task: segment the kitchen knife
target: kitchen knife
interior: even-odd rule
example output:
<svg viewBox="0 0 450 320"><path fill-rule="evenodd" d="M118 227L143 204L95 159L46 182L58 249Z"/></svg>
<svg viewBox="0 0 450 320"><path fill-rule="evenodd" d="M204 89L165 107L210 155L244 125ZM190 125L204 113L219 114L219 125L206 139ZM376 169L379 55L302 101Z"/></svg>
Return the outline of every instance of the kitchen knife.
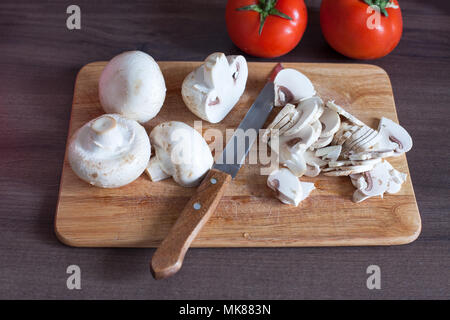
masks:
<svg viewBox="0 0 450 320"><path fill-rule="evenodd" d="M274 85L273 81L276 75L282 68L281 64L277 64L273 70L265 86L228 142L219 160L206 175L196 192L186 205L169 233L153 255L150 266L152 275L156 279L166 278L176 273L181 267L187 250L203 226L207 222L219 203L229 182L234 178L243 164L248 153L256 139L257 134L266 121L273 108L274 100ZM256 130L256 134L242 135L248 130ZM244 143L244 146L238 146L238 143Z"/></svg>

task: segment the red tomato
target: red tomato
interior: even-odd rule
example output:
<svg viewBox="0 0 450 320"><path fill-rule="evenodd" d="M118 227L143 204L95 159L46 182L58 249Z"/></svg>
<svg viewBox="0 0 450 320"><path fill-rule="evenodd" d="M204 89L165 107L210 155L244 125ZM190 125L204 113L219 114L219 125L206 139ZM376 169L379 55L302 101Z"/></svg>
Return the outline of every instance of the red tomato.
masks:
<svg viewBox="0 0 450 320"><path fill-rule="evenodd" d="M303 0L229 0L226 7L226 23L229 36L235 45L248 54L255 56L268 58L281 56L289 52L298 44L302 37L306 27L307 19L307 11ZM261 34L260 32L261 22L259 17L267 17L262 25Z"/></svg>
<svg viewBox="0 0 450 320"><path fill-rule="evenodd" d="M391 3L399 8L385 8L388 15L383 14L384 5L392 1L387 0L381 0L381 11L378 16L378 24L376 17L376 11L370 7L366 2L373 3L377 0L323 0L320 9L320 21L322 32L327 42L337 51L346 56L357 59L374 59L382 57L390 53L397 45L401 39L403 26L401 10L396 0Z"/></svg>

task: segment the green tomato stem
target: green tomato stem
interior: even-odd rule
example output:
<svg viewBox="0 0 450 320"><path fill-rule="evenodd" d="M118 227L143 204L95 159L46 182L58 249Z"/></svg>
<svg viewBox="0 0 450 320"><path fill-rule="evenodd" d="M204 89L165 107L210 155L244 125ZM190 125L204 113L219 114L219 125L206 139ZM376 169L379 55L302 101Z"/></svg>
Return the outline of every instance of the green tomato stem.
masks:
<svg viewBox="0 0 450 320"><path fill-rule="evenodd" d="M259 29L259 35L261 35L267 17L271 15L274 16L289 20L293 18L275 8L277 0L259 0L257 4L248 5L240 8L235 9L238 11L254 11L259 13L260 22ZM377 1L379 0L374 0Z"/></svg>

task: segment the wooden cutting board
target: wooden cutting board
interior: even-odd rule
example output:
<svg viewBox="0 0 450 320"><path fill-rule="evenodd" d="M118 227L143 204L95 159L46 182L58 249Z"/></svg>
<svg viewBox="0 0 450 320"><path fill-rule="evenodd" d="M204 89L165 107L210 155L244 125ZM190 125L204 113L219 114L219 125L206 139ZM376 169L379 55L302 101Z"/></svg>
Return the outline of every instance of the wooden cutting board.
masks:
<svg viewBox="0 0 450 320"><path fill-rule="evenodd" d="M352 202L353 187L348 177L328 177L321 175L315 178L302 177L303 181L314 182L317 189L296 208L281 204L266 186L266 176L260 175L260 165L245 165L229 186L215 213L194 242L193 247L250 247L317 246L393 245L410 243L417 238L421 229L421 222L405 155L388 160L396 169L409 175L399 194L385 195L385 199L373 198L358 204ZM157 247L176 220L180 211L193 193L195 189L179 187L171 179L159 182L151 182L145 174L129 185L118 189L104 189L93 187L82 181L73 173L66 158L64 163L55 223L56 234L63 243L73 246L104 247ZM376 129L381 115L398 122L390 80L385 71L375 66L359 64L332 64L286 63L285 67L295 68L306 74L313 82L319 94L324 100L333 99L367 124ZM181 85L185 76L201 63L198 62L159 62L167 87L167 96L161 112L145 126L148 131L160 122L172 120L182 121L192 126L197 119L185 106L181 97ZM107 62L94 62L83 67L77 76L69 131L69 137L85 123L103 113L98 96L98 79ZM249 63L249 75L246 91L231 113L219 124L203 123L203 129L216 128L223 131L227 128L236 128L263 86L275 63Z"/></svg>

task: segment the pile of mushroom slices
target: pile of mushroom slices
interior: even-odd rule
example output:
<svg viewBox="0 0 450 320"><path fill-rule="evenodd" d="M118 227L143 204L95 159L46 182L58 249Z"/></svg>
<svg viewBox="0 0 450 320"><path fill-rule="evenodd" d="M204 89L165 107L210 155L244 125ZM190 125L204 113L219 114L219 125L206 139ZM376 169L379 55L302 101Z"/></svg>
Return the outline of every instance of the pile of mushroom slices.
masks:
<svg viewBox="0 0 450 320"><path fill-rule="evenodd" d="M322 172L328 176L349 176L353 184L357 189L353 196L353 202L359 202L374 196L381 196L385 193L397 193L406 179L406 175L397 171L383 158L397 156L410 150L412 146L412 139L405 129L388 118L381 118L378 130L374 130L330 100L325 105L321 98L316 95L313 85L306 76L293 69L283 69L275 79L275 105L285 105L269 125L263 136L263 140L269 144L272 150L278 154L280 163L284 168L276 170L269 175L267 184L276 194L280 201L297 206L299 202L306 198L314 188L313 184L297 180L304 175L310 177L318 176ZM276 82L281 75L282 81Z"/></svg>

